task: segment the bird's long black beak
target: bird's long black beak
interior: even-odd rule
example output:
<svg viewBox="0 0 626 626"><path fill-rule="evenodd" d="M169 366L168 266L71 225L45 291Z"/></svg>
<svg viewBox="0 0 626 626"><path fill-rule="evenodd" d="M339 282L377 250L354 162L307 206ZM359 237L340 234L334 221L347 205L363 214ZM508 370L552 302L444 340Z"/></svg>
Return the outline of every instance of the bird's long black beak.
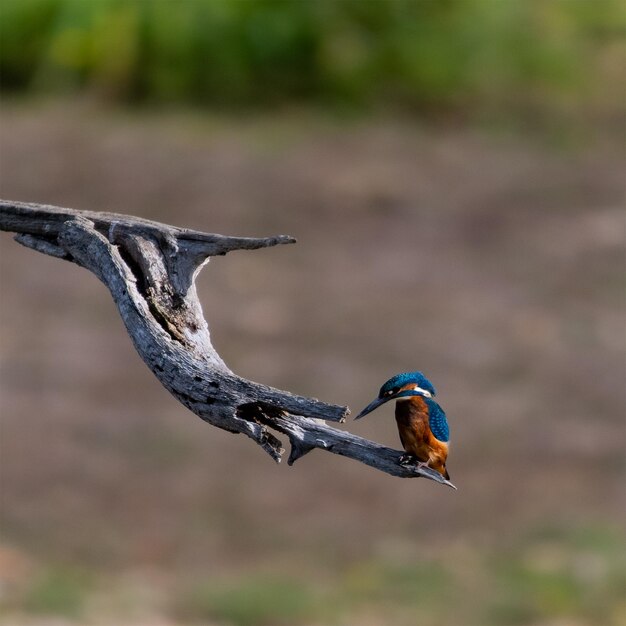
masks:
<svg viewBox="0 0 626 626"><path fill-rule="evenodd" d="M423 397L424 394L410 389L407 389L395 394L381 398L377 398L364 408L354 419L356 420L361 418L370 413L380 406L388 401L404 397L409 397L416 396Z"/></svg>
<svg viewBox="0 0 626 626"><path fill-rule="evenodd" d="M356 420L361 418L370 413L383 404L393 398L391 397L377 398L364 408L354 419Z"/></svg>

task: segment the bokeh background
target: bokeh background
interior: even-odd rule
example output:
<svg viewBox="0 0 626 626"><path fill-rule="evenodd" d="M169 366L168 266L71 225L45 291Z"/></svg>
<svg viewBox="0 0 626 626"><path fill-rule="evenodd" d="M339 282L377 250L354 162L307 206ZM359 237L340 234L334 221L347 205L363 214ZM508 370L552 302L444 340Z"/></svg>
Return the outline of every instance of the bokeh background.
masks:
<svg viewBox="0 0 626 626"><path fill-rule="evenodd" d="M394 373L420 368L434 381L453 430L449 469L458 492L427 481L394 478L318 450L291 467L276 465L252 442L207 426L168 395L139 360L105 289L86 271L21 247L1 234L1 460L0 621L32 626L73 624L277 626L619 625L626 623L624 514L625 372L624 214L625 6L618 0L273 1L4 0L0 5L0 65L3 103L0 114L1 196L91 210L110 210L224 234L260 236L284 233L298 237L298 245L215 258L199 277L199 289L215 345L232 369L248 378L360 410ZM391 407L344 428L398 448Z"/></svg>

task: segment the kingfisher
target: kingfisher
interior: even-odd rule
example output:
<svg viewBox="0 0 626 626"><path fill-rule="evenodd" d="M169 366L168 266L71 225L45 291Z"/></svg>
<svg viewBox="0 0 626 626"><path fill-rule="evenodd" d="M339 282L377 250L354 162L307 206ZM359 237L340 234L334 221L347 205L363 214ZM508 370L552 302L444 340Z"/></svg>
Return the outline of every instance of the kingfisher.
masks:
<svg viewBox="0 0 626 626"><path fill-rule="evenodd" d="M446 462L448 453L449 429L445 413L433 398L436 394L434 386L420 371L397 374L384 383L377 397L354 418L360 419L388 401L396 399L395 415L401 442L406 453L398 461L404 465L412 465L416 463L420 467L429 467L437 471L446 479L450 478L446 468Z"/></svg>

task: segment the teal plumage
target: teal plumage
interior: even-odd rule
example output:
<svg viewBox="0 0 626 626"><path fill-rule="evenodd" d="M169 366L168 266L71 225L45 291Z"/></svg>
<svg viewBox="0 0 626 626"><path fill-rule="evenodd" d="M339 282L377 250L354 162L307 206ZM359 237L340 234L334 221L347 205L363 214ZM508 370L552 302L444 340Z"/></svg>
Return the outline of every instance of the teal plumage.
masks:
<svg viewBox="0 0 626 626"><path fill-rule="evenodd" d="M437 402L429 398L423 398L428 408L429 424L432 433L438 441L449 442L449 428L445 412L442 409Z"/></svg>
<svg viewBox="0 0 626 626"><path fill-rule="evenodd" d="M421 388L429 392L432 396L436 396L436 390L430 381L419 371L408 372L395 375L382 386L379 393L379 397L382 397L388 394L392 391L400 389L410 383L416 384Z"/></svg>

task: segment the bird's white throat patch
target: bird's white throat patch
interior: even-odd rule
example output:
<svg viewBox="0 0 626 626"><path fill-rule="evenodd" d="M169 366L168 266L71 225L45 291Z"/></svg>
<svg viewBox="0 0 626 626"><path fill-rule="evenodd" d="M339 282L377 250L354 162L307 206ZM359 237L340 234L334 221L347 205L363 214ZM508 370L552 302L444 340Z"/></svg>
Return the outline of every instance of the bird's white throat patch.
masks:
<svg viewBox="0 0 626 626"><path fill-rule="evenodd" d="M431 392L428 391L416 385L415 390L416 391L422 394L426 397L431 398L432 396Z"/></svg>
<svg viewBox="0 0 626 626"><path fill-rule="evenodd" d="M410 389L426 397L431 398L432 394L428 391L422 388L417 385L415 385ZM402 397L396 398L398 402L411 400L413 396L408 396L404 397Z"/></svg>

